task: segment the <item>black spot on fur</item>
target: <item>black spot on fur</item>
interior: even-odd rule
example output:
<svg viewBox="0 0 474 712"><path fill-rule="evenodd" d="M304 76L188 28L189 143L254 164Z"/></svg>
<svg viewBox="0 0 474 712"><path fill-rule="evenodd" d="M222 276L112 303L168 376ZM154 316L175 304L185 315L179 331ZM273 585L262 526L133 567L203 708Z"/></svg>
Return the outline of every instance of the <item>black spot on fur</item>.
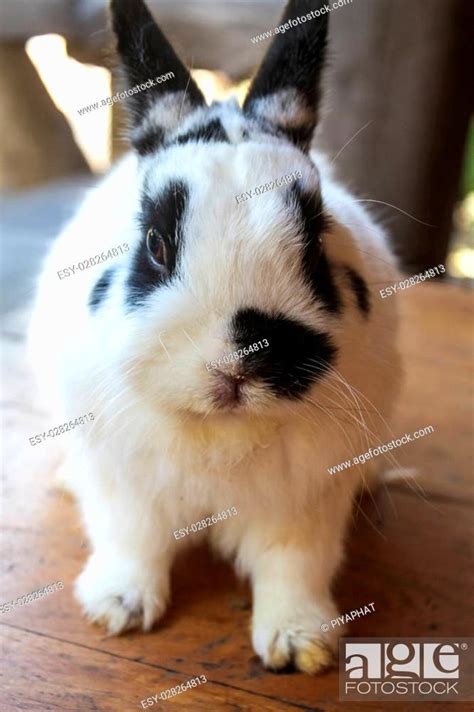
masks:
<svg viewBox="0 0 474 712"><path fill-rule="evenodd" d="M275 395L292 399L299 399L316 382L321 378L335 360L337 350L328 334L315 331L296 321L279 314L268 315L258 310L249 308L240 310L234 316L232 322L232 334L237 347L242 349L266 338L270 345L250 353L241 360L242 373L249 377L261 378Z"/></svg>
<svg viewBox="0 0 474 712"><path fill-rule="evenodd" d="M336 285L334 278L333 271L325 253L323 251L316 268L310 275L307 269L307 276L311 283L312 290L316 297L322 302L325 309L334 315L339 315L342 311L342 303L339 291ZM305 265L311 263L309 261Z"/></svg>
<svg viewBox="0 0 474 712"><path fill-rule="evenodd" d="M304 151L310 143L314 128L314 124L311 124L292 128L277 125L279 132L287 138L300 149Z"/></svg>
<svg viewBox="0 0 474 712"><path fill-rule="evenodd" d="M344 268L351 288L355 296L358 308L367 317L370 312L370 294L366 282L357 271L346 265Z"/></svg>
<svg viewBox="0 0 474 712"><path fill-rule="evenodd" d="M113 276L115 271L114 268L108 268L102 275L96 283L91 293L88 301L88 305L92 313L96 312L105 299L112 283Z"/></svg>
<svg viewBox="0 0 474 712"><path fill-rule="evenodd" d="M203 126L191 130L184 134L179 136L170 143L183 144L194 141L213 142L211 141L225 142L229 143L229 139L219 119L213 119Z"/></svg>
<svg viewBox="0 0 474 712"><path fill-rule="evenodd" d="M141 155L145 155L153 152L162 146L164 138L164 131L157 127L156 127L151 131L146 133L136 138L132 138L132 144L136 151Z"/></svg>
<svg viewBox="0 0 474 712"><path fill-rule="evenodd" d="M305 277L309 284L315 298L322 303L325 309L332 314L339 314L342 310L342 303L338 288L335 282L332 269L323 248L322 241L322 236L328 229L330 222L329 216L325 212L320 194L309 194L302 191L298 183L291 185L289 193L289 201L291 209L295 210L299 222L302 227L304 244L303 259L303 269Z"/></svg>
<svg viewBox="0 0 474 712"><path fill-rule="evenodd" d="M143 236L139 246L133 258L130 272L127 280L126 295L126 303L131 308L135 308L143 303L149 294L172 278L179 254L183 225L189 194L186 185L182 182L172 182L153 200L146 194L142 200L142 210L139 218ZM154 227L165 242L168 259L167 269L157 267L150 259L146 244L146 234L150 227Z"/></svg>

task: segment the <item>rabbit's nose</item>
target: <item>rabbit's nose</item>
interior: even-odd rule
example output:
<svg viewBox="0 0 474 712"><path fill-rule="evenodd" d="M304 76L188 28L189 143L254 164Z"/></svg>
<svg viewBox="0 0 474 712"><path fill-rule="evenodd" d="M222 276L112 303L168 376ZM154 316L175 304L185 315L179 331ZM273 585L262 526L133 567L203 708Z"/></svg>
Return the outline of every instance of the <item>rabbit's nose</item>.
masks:
<svg viewBox="0 0 474 712"><path fill-rule="evenodd" d="M216 405L223 407L236 405L240 402L242 393L241 392L242 387L246 380L243 375L232 375L219 370L216 371L214 378L215 380L213 386L213 398Z"/></svg>

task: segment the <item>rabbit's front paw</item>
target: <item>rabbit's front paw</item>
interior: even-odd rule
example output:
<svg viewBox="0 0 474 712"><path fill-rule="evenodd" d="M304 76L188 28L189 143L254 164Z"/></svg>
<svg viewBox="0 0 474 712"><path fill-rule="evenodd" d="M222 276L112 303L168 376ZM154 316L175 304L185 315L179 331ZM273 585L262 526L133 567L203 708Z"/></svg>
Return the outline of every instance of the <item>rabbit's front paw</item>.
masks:
<svg viewBox="0 0 474 712"><path fill-rule="evenodd" d="M337 641L334 633L328 637L321 629L322 620L319 615L311 616L300 619L293 613L272 617L267 610L266 616L254 616L252 640L255 651L261 658L266 667L275 671L280 670L292 664L299 671L310 674L316 674L333 665L336 659L335 652Z"/></svg>
<svg viewBox="0 0 474 712"><path fill-rule="evenodd" d="M91 622L105 625L109 634L116 635L132 628L141 628L148 632L166 609L167 587L159 584L158 579L147 574L147 566L118 561L114 564L100 560L93 555L76 581L75 594L82 607L84 613Z"/></svg>

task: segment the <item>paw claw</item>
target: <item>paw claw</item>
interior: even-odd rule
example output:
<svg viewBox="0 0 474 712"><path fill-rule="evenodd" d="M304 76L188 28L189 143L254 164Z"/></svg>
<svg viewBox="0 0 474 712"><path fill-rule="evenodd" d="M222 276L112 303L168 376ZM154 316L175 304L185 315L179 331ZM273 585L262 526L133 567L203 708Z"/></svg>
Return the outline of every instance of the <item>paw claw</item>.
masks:
<svg viewBox="0 0 474 712"><path fill-rule="evenodd" d="M269 669L277 671L282 669L286 667L290 662L291 654L284 651L275 650L269 654L267 666Z"/></svg>
<svg viewBox="0 0 474 712"><path fill-rule="evenodd" d="M295 660L295 666L302 672L313 675L334 664L334 657L332 652L324 645L315 641L311 641L304 647L296 651Z"/></svg>
<svg viewBox="0 0 474 712"><path fill-rule="evenodd" d="M265 666L272 671L280 671L291 665L296 669L307 674L314 675L333 665L335 661L336 634L323 638L320 629L320 616L312 610L304 620L281 614L270 620L267 609L264 617L254 618L253 631L253 641L254 649L261 658Z"/></svg>
<svg viewBox="0 0 474 712"><path fill-rule="evenodd" d="M118 635L131 629L140 628L145 631L150 630L157 619L164 612L166 600L166 591L162 591L162 596L157 592L155 582L139 576L127 576L125 571L116 570L112 571L98 567L94 561L90 560L76 582L76 597L82 606L84 614L91 623L105 626L108 636Z"/></svg>

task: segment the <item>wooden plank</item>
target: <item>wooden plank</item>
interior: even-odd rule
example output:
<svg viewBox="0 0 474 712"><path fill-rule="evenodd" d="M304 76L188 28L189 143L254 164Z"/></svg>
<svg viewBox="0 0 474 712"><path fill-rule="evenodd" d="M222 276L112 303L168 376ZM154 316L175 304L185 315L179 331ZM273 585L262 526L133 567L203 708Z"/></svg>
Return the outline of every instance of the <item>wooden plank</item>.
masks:
<svg viewBox="0 0 474 712"><path fill-rule="evenodd" d="M179 562L174 573L172 604L159 627L150 634L131 633L119 638L106 638L102 629L92 627L83 620L72 596L72 584L85 555L82 535L72 522L59 529L53 524L42 532L25 530L3 531L5 572L2 600L7 601L59 579L66 585L64 590L3 615L1 621L49 636L56 637L132 660L136 659L186 674L203 673L211 680L258 694L270 695L286 703L333 710L337 709L337 670L316 678L284 674L276 676L264 671L253 653L249 639L250 597L247 588L238 585L227 566L213 562L204 550L192 552ZM377 499L377 509L368 500L364 506L365 517L360 514L350 535L347 563L337 581L336 595L340 611L347 612L371 602L375 604L375 614L353 621L348 634L366 636L410 635L414 636L469 635L473 619L468 592L472 587L472 510L449 502L434 507L411 495L397 492L389 497L381 493ZM49 506L54 510L59 503L53 500ZM72 505L62 504L72 515Z"/></svg>
<svg viewBox="0 0 474 712"><path fill-rule="evenodd" d="M1 674L2 684L0 702L3 712L58 710L70 712L116 712L129 709L146 709L140 703L147 698L186 682L197 675L192 671L186 676L135 661L128 661L121 658L76 645L2 625L2 651L4 662ZM149 706L149 701L146 708L154 710L176 709L194 711L220 710L229 712L258 710L279 712L291 710L291 706L281 704L276 700L249 694L230 687L207 682L201 685Z"/></svg>

